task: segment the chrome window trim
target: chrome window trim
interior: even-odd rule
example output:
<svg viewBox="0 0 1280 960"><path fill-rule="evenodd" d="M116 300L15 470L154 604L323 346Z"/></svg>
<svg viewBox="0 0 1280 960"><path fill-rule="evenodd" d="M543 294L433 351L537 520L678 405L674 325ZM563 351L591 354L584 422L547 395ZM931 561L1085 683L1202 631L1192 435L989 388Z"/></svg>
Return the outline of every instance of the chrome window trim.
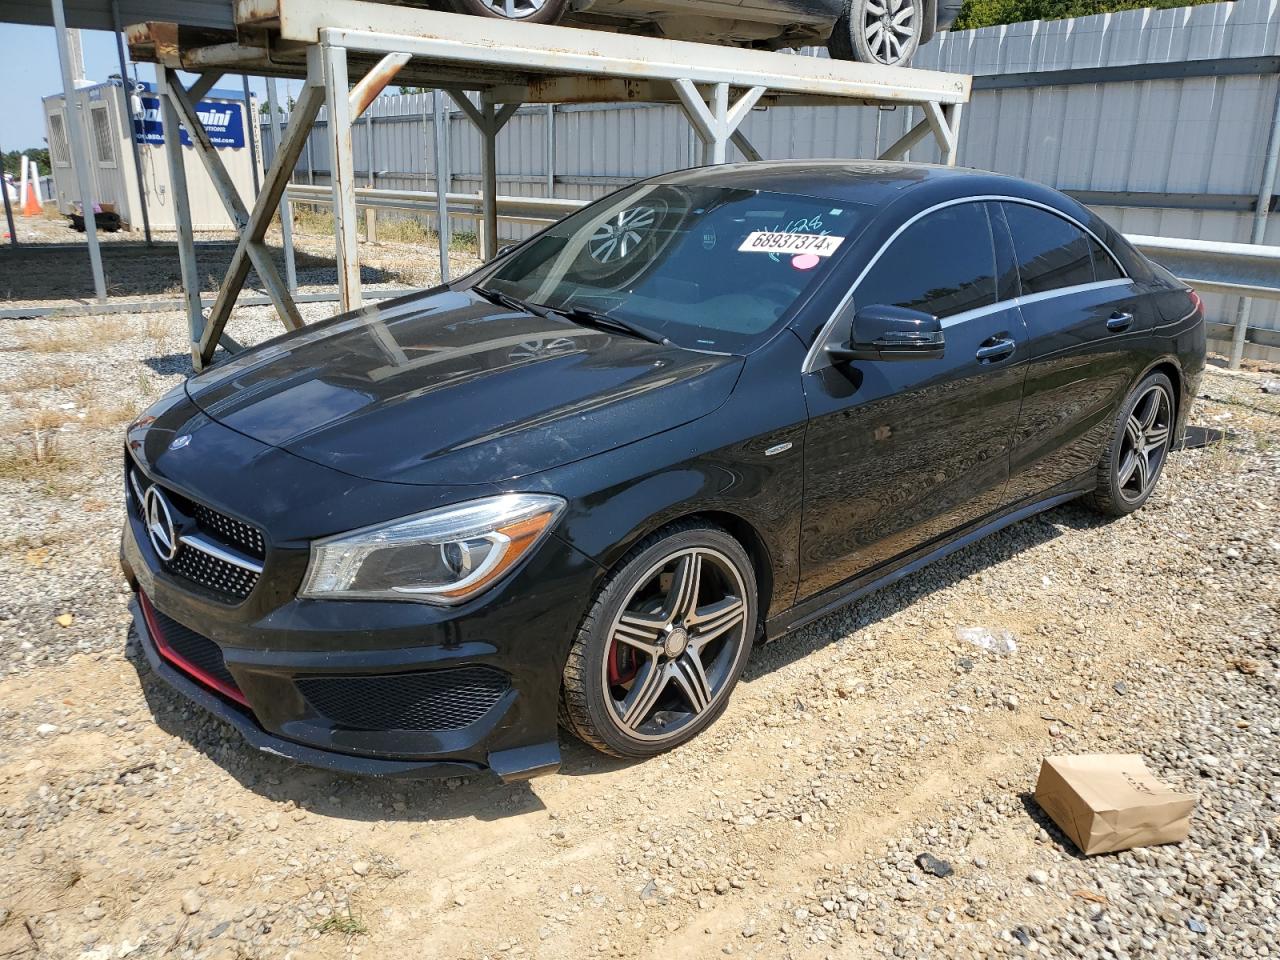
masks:
<svg viewBox="0 0 1280 960"><path fill-rule="evenodd" d="M822 328L807 352L802 365L802 374L810 373L819 368L818 358L823 355L823 349L838 319L844 311L867 274L889 247L908 227L929 214L948 207L970 203L995 202L1017 203L1042 209L1067 221L1092 238L1108 254L1122 274L1121 278L1065 287L1005 300L946 318L941 322L944 328L950 324L1014 306L1088 289L1133 282L1122 263L1106 243L1085 225L1071 216L1046 204L1024 198L1002 195L977 195L944 201L918 212L898 227L867 262Z"/></svg>

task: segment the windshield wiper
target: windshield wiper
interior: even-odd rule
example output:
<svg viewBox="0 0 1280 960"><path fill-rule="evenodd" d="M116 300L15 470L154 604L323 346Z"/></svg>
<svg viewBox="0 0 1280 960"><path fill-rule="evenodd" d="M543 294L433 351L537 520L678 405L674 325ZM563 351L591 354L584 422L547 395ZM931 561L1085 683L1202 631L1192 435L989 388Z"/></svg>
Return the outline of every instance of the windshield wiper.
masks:
<svg viewBox="0 0 1280 960"><path fill-rule="evenodd" d="M652 343L669 346L674 345L668 338L630 322L604 313L579 306L566 308L562 307L548 308L581 325L607 329L637 337Z"/></svg>
<svg viewBox="0 0 1280 960"><path fill-rule="evenodd" d="M530 303L507 293L479 286L472 286L472 290L491 302L497 304L545 318L548 314L547 309L539 305Z"/></svg>

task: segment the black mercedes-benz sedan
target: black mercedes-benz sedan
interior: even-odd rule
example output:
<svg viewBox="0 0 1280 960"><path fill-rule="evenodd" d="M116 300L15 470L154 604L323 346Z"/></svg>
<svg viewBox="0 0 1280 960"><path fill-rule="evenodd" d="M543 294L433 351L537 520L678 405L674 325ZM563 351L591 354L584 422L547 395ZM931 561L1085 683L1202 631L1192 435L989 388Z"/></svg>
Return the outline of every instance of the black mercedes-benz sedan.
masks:
<svg viewBox="0 0 1280 960"><path fill-rule="evenodd" d="M507 780L557 769L559 725L608 754L645 758L704 731L722 712L752 649L1007 524L1078 496L1110 516L1133 512L1151 496L1169 451L1178 444L1205 360L1205 330L1199 298L1081 205L1052 190L1008 177L920 165L831 161L725 165L669 174L624 188L522 242L460 281L330 319L233 356L174 390L128 428L124 467L128 508L122 548L141 644L155 672L269 753L333 769L387 776L422 776L488 768Z"/></svg>

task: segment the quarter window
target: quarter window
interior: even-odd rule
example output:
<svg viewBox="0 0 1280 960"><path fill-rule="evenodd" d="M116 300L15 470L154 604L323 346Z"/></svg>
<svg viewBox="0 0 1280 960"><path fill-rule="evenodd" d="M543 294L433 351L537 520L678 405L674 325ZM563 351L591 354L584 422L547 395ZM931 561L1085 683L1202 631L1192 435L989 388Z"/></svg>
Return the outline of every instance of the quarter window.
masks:
<svg viewBox="0 0 1280 960"><path fill-rule="evenodd" d="M859 308L875 304L892 305L919 310L943 317L996 303L995 261L991 232L985 207L976 203L964 203L943 208L927 215L909 226L883 253L857 288L854 301Z"/></svg>
<svg viewBox="0 0 1280 960"><path fill-rule="evenodd" d="M1114 260L1102 246L1090 236L1089 241L1094 270L1095 281L1103 281L1124 278L1124 274Z"/></svg>
<svg viewBox="0 0 1280 960"><path fill-rule="evenodd" d="M1093 282L1095 277L1090 247L1091 240L1087 234L1063 218L1043 210L1023 204L1004 203L1004 209L1011 233L1021 280L1022 294L1027 295Z"/></svg>

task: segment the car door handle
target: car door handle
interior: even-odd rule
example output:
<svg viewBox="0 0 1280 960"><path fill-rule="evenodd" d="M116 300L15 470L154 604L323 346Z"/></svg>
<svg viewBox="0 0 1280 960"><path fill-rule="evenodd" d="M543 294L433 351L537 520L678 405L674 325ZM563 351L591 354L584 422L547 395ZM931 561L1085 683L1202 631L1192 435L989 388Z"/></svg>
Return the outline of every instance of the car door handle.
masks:
<svg viewBox="0 0 1280 960"><path fill-rule="evenodd" d="M1134 318L1132 313L1118 311L1113 313L1106 323L1107 329L1113 332L1121 332L1126 330L1133 324Z"/></svg>
<svg viewBox="0 0 1280 960"><path fill-rule="evenodd" d="M1012 355L1016 346L1015 340L1005 337L992 337L983 343L976 352L976 359L980 362L993 362Z"/></svg>

